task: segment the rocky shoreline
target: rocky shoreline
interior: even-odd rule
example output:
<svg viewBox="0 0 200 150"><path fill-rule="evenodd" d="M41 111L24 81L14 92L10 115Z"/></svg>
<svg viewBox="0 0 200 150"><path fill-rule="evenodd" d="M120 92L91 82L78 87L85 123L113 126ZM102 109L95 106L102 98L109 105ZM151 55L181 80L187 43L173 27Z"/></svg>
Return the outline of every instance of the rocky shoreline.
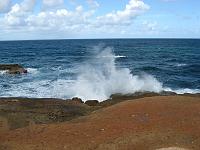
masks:
<svg viewBox="0 0 200 150"><path fill-rule="evenodd" d="M169 93L161 95L154 93L138 93L134 95L112 95L112 98L103 102L91 101L87 101L84 103L78 98L74 98L71 100L47 99L6 98L0 98L0 149L7 150L22 150L20 149L32 150L36 149L40 150L44 149L51 150L87 150L91 149L98 150L127 150L131 149L138 150L199 150L200 144L200 130L199 126L200 120L200 94L169 95Z"/></svg>
<svg viewBox="0 0 200 150"><path fill-rule="evenodd" d="M197 126L200 122L200 94L185 94L179 95L175 93L162 91L161 93L145 92L140 92L126 95L116 94L111 95L109 99L103 101L95 100L90 100L84 101L77 97L67 100L51 98L30 98L10 97L0 98L0 150L19 150L23 149L30 150L41 149L54 150L87 150L91 149L102 150L122 150L126 149L143 150L199 150L200 144L200 128ZM5 71L9 74L24 74L28 71L18 64L12 64L10 65L0 65L0 71Z"/></svg>
<svg viewBox="0 0 200 150"><path fill-rule="evenodd" d="M77 118L81 116L86 116L99 109L111 106L115 104L129 100L134 100L147 97L166 96L170 96L174 95L178 96L177 94L169 92L164 92L159 94L157 93L139 93L125 95L117 94L111 95L110 99L100 102L97 100L88 100L84 102L79 98L74 98L66 100L47 98L0 98L0 119L7 120L7 129L11 130L28 126L33 123L36 124L45 124L63 122L71 120ZM196 97L200 97L200 94L185 94L181 96Z"/></svg>

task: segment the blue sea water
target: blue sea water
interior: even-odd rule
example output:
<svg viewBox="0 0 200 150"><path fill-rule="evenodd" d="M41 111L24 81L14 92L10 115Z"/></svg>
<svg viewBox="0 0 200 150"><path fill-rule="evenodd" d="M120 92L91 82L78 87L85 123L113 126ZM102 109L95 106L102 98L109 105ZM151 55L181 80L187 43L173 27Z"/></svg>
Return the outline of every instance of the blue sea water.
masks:
<svg viewBox="0 0 200 150"><path fill-rule="evenodd" d="M27 41L0 41L0 64L8 64L13 63L20 64L27 68L29 73L21 75L9 75L4 72L0 72L0 97L28 97L69 98L76 96L86 99L98 99L102 100L108 98L111 94L118 93L126 94L141 91L159 92L164 90L167 91L174 91L178 93L200 93L200 40L194 39L101 39L93 40L49 40Z"/></svg>

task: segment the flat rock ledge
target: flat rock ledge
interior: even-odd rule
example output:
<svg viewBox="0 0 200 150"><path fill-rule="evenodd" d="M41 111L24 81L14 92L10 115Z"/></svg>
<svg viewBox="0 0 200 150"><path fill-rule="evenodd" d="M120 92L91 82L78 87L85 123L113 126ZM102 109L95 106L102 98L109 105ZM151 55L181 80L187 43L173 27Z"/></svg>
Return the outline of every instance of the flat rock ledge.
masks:
<svg viewBox="0 0 200 150"><path fill-rule="evenodd" d="M19 74L28 73L28 71L20 65L18 64L0 64L0 71L4 71L9 74Z"/></svg>

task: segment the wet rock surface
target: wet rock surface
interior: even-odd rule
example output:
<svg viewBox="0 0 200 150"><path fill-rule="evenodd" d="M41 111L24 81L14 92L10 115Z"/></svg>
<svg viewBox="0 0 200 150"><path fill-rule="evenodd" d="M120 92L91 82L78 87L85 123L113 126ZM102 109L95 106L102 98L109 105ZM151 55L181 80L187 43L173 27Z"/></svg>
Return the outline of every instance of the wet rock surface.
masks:
<svg viewBox="0 0 200 150"><path fill-rule="evenodd" d="M84 103L82 99L77 97L75 97L71 99L71 102L78 104Z"/></svg>
<svg viewBox="0 0 200 150"><path fill-rule="evenodd" d="M84 103L87 104L89 106L98 106L99 105L99 101L97 100L88 100Z"/></svg>
<svg viewBox="0 0 200 150"><path fill-rule="evenodd" d="M9 74L17 74L28 73L28 71L20 65L18 64L0 64L0 71L4 71Z"/></svg>

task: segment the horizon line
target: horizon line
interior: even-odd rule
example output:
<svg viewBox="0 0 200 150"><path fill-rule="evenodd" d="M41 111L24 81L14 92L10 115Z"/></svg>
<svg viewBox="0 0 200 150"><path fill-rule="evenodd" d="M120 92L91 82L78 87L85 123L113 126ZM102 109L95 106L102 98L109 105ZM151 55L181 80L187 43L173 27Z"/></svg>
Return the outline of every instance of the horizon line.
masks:
<svg viewBox="0 0 200 150"><path fill-rule="evenodd" d="M113 40L111 39L120 40L126 40L131 39L129 40L133 39L131 40L144 39L144 40L147 39L145 40L152 39L157 39L166 40L164 39L168 40L166 39L171 40L182 40L180 39L187 40L200 40L200 38L188 38L190 37L186 38L185 37L183 38L178 37L180 38L163 38L165 37L158 38L154 37L156 38L151 38L151 37L149 38L61 38L55 39L51 38L47 39L49 38L45 39L28 39L12 40L0 40L0 42L10 42L14 41L12 42L17 41L46 41L61 40Z"/></svg>

